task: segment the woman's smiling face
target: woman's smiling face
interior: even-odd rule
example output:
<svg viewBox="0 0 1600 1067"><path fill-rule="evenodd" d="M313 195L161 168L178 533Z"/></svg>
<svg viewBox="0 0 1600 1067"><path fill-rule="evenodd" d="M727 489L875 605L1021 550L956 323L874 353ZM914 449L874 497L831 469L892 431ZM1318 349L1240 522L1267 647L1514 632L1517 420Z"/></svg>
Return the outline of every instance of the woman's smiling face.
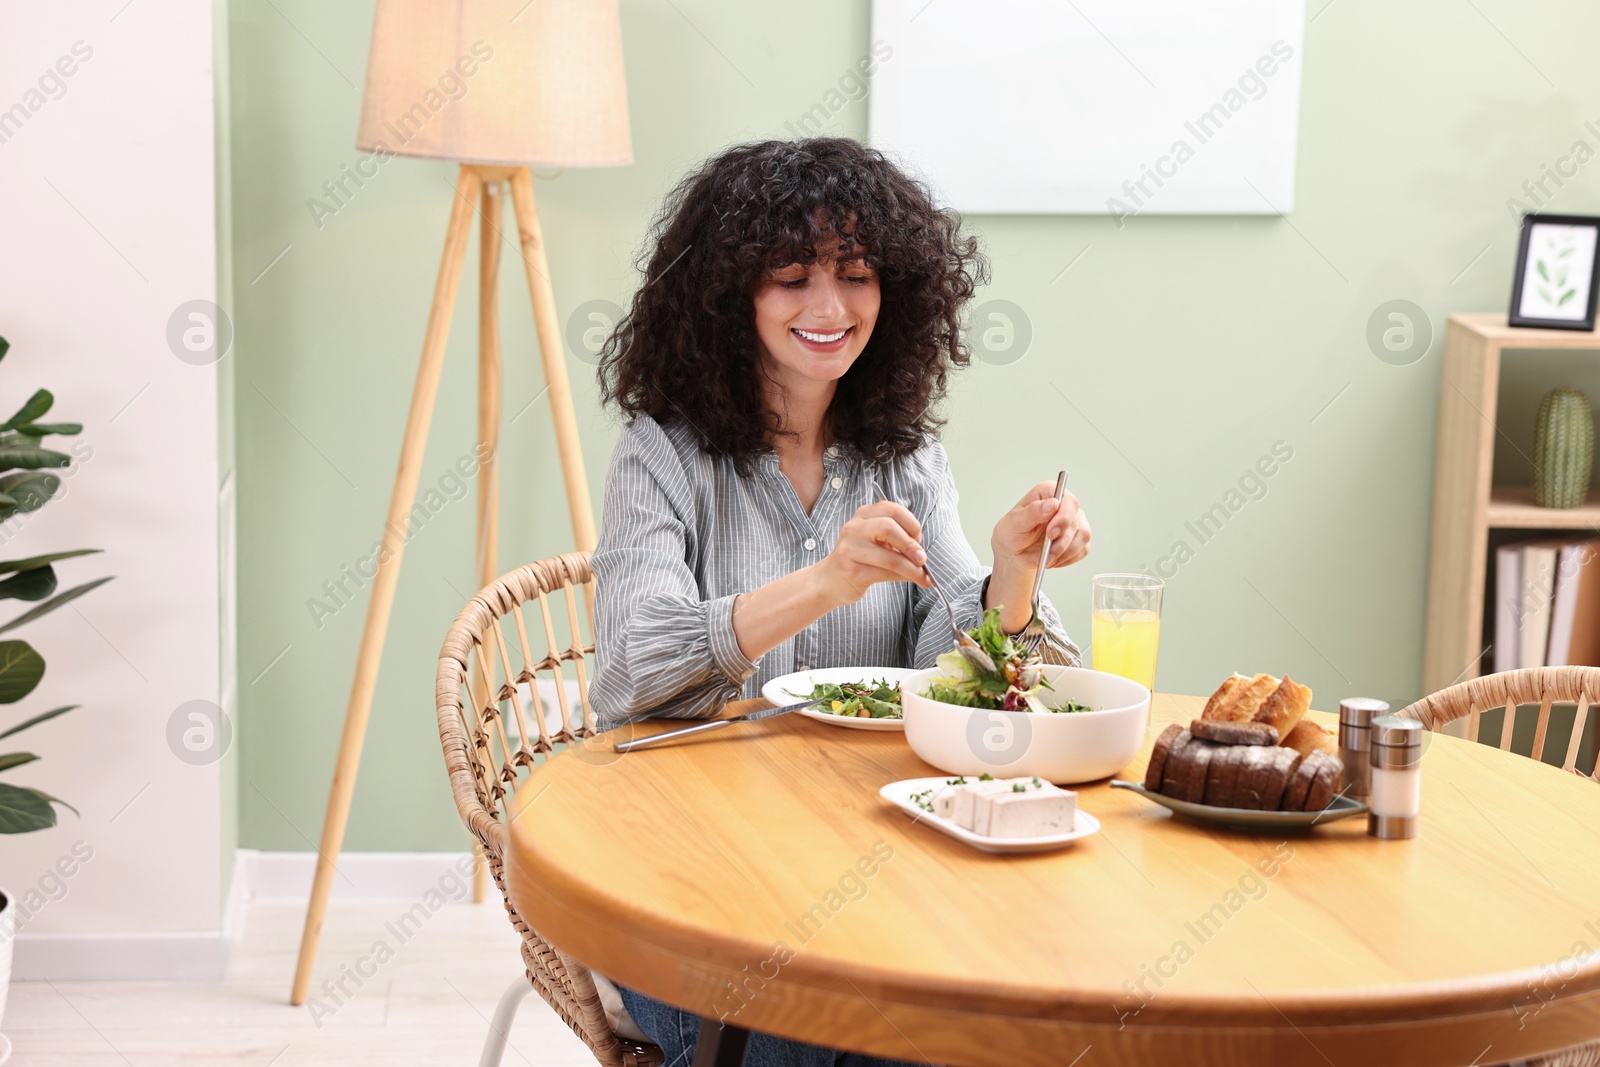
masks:
<svg viewBox="0 0 1600 1067"><path fill-rule="evenodd" d="M878 275L864 262L865 249L857 246L841 258L838 244L811 264L794 263L772 270L757 287L754 296L755 323L764 370L782 384L835 382L847 372L869 340L879 311L881 296Z"/></svg>

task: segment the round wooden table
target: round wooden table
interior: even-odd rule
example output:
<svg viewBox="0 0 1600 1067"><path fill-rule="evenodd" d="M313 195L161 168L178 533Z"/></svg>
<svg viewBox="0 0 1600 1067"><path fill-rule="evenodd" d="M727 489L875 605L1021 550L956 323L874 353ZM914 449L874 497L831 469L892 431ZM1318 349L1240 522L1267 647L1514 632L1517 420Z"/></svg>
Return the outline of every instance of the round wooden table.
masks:
<svg viewBox="0 0 1600 1067"><path fill-rule="evenodd" d="M621 756L609 750L626 729L560 755L536 769L514 797L507 858L508 891L521 916L566 953L623 984L726 1025L707 1033L753 1030L911 1061L958 1065L1165 1065L1496 1064L1600 1037L1600 786L1553 767L1453 737L1433 736L1423 761L1423 818L1415 841L1369 839L1359 817L1291 837L1219 831L1183 821L1132 793L1097 784L1078 788L1080 807L1101 819L1102 831L1056 853L985 855L909 818L877 795L883 783L939 773L912 754L902 734L850 731L791 715ZM1157 695L1149 734L1199 714L1201 698ZM1142 778L1148 746L1121 776Z"/></svg>

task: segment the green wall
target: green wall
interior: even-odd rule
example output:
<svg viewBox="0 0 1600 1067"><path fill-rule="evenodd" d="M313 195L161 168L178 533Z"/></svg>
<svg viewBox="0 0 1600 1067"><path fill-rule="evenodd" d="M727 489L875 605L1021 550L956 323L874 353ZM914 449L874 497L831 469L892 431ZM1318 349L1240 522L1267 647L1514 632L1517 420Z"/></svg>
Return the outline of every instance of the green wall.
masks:
<svg viewBox="0 0 1600 1067"><path fill-rule="evenodd" d="M1570 1L1532 10L1501 0L1393 3L1313 0L1305 41L1296 205L1289 218L1137 217L1120 230L1106 217L972 217L995 265L989 297L1020 304L1033 325L1031 350L1011 365L978 364L955 381L946 436L970 538L986 556L988 526L1027 484L1067 465L1097 531L1092 560L1045 583L1073 631L1086 639L1090 574L1155 566L1180 538L1195 552L1169 583L1160 687L1205 693L1230 670L1287 672L1315 687L1319 707L1356 692L1403 700L1418 695L1439 348L1406 367L1377 360L1364 340L1369 315L1392 298L1421 304L1439 335L1448 311L1504 309L1516 237L1506 201L1581 138L1600 148L1582 122L1600 118L1600 71L1591 60L1600 9ZM452 166L397 158L318 228L305 202L361 155L353 148L372 6L231 0L231 107L240 581L240 844L268 849L308 850L318 835L366 597L315 623L306 603L374 544L387 502L449 206ZM624 300L633 285L632 256L662 193L691 165L729 142L780 135L868 51L868 6L861 0L822 0L797 9L693 0L624 0L623 16L636 160L629 168L563 174L537 183L561 315L592 299ZM352 849L456 849L464 841L446 788L432 715L433 662L446 627L472 590L470 497L449 505L414 538L407 552L348 836ZM506 428L502 568L570 547L547 408L537 401ZM475 283L469 262L422 483L434 484L474 440ZM542 388L523 278L513 258L503 279L508 419ZM596 403L591 367L568 357L596 502L617 425ZM1206 544L1186 529L1281 440L1294 454ZM1600 210L1597 162L1548 201L1559 212ZM856 101L834 116L835 132L864 136L867 107ZM983 130L956 131L982 153Z"/></svg>

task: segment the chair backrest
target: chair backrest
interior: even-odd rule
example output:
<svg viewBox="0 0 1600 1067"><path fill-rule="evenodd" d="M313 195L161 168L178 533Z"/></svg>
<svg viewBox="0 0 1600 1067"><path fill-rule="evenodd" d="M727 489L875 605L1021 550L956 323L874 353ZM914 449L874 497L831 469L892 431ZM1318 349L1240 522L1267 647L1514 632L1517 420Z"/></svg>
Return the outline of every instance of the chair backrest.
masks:
<svg viewBox="0 0 1600 1067"><path fill-rule="evenodd" d="M479 592L460 613L450 629L441 652L436 679L438 725L457 807L468 827L497 861L503 849L505 803L521 772L560 743L578 741L595 733L595 718L588 694L594 645L584 643L576 592L581 586L590 601L593 578L587 552L552 557L513 570ZM561 603L553 612L551 600L559 595ZM543 641L530 641L530 632L542 635ZM529 625L529 615L535 615L537 629Z"/></svg>
<svg viewBox="0 0 1600 1067"><path fill-rule="evenodd" d="M1499 708L1506 709L1497 747L1510 752L1518 709L1525 704L1539 706L1530 756L1537 760L1543 760L1553 704L1575 704L1575 715L1562 767L1566 770L1585 775L1576 764L1596 701L1600 701L1600 668L1585 666L1527 668L1483 676L1443 689L1406 707L1399 713L1420 720L1426 729L1438 731L1447 723L1467 718L1467 737L1477 742L1482 713ZM1586 776L1594 778L1599 767L1592 766Z"/></svg>
<svg viewBox="0 0 1600 1067"><path fill-rule="evenodd" d="M455 802L464 823L483 848L485 861L503 897L506 804L522 773L560 744L576 742L595 733L595 718L588 694L593 645L584 641L575 590L583 588L587 607L583 614L592 627L593 577L587 552L552 557L516 569L480 591L458 615L443 644L436 674L436 708L441 741ZM662 1062L659 1049L619 1037L609 1026L591 974L528 927L506 897L506 912L523 939L522 954L534 987L591 1049L604 1067L644 1067ZM529 634L543 632L542 655L536 655ZM529 626L535 603L537 627ZM558 596L561 602L553 611L551 601Z"/></svg>

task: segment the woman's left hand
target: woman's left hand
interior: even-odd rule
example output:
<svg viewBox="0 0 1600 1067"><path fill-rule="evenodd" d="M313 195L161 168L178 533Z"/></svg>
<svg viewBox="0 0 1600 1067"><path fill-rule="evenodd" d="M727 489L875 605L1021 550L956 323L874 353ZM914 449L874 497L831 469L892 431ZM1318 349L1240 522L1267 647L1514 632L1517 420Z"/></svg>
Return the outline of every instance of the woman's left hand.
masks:
<svg viewBox="0 0 1600 1067"><path fill-rule="evenodd" d="M1040 481L996 523L991 539L994 566L986 606L1005 606L1001 622L1009 632L1017 632L1028 624L1032 611L1030 600L1040 550L1046 537L1052 542L1047 567L1062 567L1078 562L1088 555L1091 537L1090 524L1074 495L1068 491L1059 503L1054 499L1055 482Z"/></svg>

